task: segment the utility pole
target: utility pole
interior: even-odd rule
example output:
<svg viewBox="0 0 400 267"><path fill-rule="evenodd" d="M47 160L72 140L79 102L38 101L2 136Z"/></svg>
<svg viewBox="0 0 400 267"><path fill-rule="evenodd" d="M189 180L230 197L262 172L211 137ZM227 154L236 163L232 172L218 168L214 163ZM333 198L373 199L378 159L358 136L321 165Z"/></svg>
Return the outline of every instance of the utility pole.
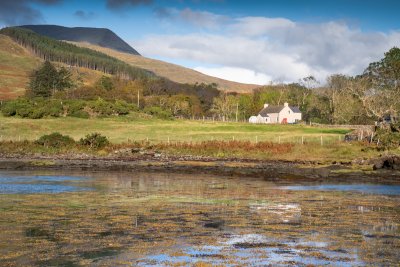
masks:
<svg viewBox="0 0 400 267"><path fill-rule="evenodd" d="M238 103L237 101L236 110L236 122L238 122Z"/></svg>
<svg viewBox="0 0 400 267"><path fill-rule="evenodd" d="M138 88L137 97L137 106L139 110L140 107L140 91Z"/></svg>

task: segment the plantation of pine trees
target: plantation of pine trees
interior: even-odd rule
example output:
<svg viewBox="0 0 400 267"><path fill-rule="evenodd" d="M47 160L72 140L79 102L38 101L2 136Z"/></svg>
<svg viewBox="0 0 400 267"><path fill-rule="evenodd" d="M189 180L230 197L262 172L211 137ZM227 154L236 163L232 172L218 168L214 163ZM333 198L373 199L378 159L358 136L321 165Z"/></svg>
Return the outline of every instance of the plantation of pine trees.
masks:
<svg viewBox="0 0 400 267"><path fill-rule="evenodd" d="M154 73L140 68L134 67L124 62L100 52L86 48L82 48L72 44L49 38L38 34L30 30L18 27L8 27L0 30L0 33L9 36L15 41L46 61L50 61L61 62L72 66L83 67L103 72L109 74L115 75L121 78L131 80L155 77Z"/></svg>

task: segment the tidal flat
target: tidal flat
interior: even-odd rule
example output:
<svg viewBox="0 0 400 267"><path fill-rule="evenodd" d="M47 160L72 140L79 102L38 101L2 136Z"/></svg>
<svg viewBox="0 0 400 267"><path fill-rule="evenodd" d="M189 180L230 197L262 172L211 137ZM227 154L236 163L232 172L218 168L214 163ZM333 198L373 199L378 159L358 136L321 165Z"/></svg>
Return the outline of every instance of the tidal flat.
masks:
<svg viewBox="0 0 400 267"><path fill-rule="evenodd" d="M381 184L345 183L332 181L313 183L291 179L268 180L261 178L219 176L215 175L162 173L33 170L29 171L0 171L0 266L269 266L383 266L396 266L400 260L400 188L398 184L386 184L382 180Z"/></svg>

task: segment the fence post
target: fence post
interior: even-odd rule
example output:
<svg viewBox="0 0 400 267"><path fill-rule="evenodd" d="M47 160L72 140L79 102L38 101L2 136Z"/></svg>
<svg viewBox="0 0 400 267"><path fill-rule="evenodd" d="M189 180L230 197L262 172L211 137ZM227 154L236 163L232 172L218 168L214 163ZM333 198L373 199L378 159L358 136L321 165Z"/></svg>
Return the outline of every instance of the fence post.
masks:
<svg viewBox="0 0 400 267"><path fill-rule="evenodd" d="M281 142L281 136L279 136L278 139L278 144L282 143Z"/></svg>
<svg viewBox="0 0 400 267"><path fill-rule="evenodd" d="M302 136L301 141L302 146L304 143L304 136Z"/></svg>
<svg viewBox="0 0 400 267"><path fill-rule="evenodd" d="M321 142L321 146L323 146L323 136L321 134L320 138Z"/></svg>

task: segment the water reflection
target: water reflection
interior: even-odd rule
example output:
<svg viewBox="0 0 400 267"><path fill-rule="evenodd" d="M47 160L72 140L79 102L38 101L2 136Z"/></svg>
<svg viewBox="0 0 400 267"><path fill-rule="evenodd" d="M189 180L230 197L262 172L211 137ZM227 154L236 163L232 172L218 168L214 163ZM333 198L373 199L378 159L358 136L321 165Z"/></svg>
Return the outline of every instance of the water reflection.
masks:
<svg viewBox="0 0 400 267"><path fill-rule="evenodd" d="M74 186L72 185L67 185L64 183L70 183L74 181L79 181L83 178L78 177L64 176L45 176L15 175L9 174L5 175L0 173L0 194L23 194L46 193L60 193L76 191L89 190L88 188Z"/></svg>
<svg viewBox="0 0 400 267"><path fill-rule="evenodd" d="M400 185L388 185L366 184L323 184L321 185L300 185L284 186L280 188L287 190L305 190L328 191L351 191L364 193L369 194L392 195L400 195Z"/></svg>
<svg viewBox="0 0 400 267"><path fill-rule="evenodd" d="M63 191L53 192L33 190L0 195L0 265L14 266L27 265L47 266L58 265L141 266L204 266L220 264L224 266L263 265L281 266L332 265L344 266L381 265L396 265L400 260L399 205L400 195L385 192L397 192L397 187L362 185L319 185L310 185L304 191L305 185L270 182L258 179L176 174L68 172L24 173L4 173L1 184L37 186L44 188L49 185L92 189L85 191ZM370 190L374 194L367 194L359 188Z"/></svg>

